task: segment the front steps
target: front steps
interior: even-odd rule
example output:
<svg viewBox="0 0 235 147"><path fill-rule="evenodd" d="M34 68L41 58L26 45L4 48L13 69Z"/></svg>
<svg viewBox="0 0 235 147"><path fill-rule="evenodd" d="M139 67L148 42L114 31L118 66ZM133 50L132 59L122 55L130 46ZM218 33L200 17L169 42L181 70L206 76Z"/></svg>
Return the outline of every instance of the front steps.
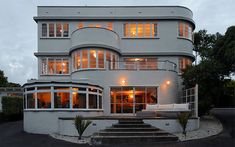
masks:
<svg viewBox="0 0 235 147"><path fill-rule="evenodd" d="M115 124L110 127L106 128L106 129L94 134L91 138L92 145L93 144L97 144L95 145L104 144L133 144L137 143L140 144L164 142L178 141L178 137L175 136L169 133L152 126L143 122L143 120L138 118L134 119L129 119L125 118L127 119L120 119L118 123L119 124Z"/></svg>

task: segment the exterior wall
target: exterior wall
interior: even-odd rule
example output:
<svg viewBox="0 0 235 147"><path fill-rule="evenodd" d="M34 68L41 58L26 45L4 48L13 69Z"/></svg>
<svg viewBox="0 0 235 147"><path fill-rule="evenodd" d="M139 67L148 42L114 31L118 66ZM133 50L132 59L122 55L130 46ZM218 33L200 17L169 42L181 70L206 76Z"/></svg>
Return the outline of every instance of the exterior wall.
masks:
<svg viewBox="0 0 235 147"><path fill-rule="evenodd" d="M103 115L103 112L101 111L85 112L87 111L24 111L24 120L23 118L24 124L24 131L32 133L41 134L47 134L54 133L58 132L59 122L59 117L73 117L73 118L77 115L82 115L88 117L100 116Z"/></svg>

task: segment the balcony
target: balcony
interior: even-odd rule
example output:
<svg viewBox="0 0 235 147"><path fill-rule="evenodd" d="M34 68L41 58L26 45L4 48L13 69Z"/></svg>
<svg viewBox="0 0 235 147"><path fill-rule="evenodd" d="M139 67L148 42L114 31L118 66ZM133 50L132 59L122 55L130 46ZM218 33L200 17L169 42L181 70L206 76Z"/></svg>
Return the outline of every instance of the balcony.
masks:
<svg viewBox="0 0 235 147"><path fill-rule="evenodd" d="M84 28L74 31L71 36L71 47L70 52L74 50L74 49L88 47L99 47L106 48L114 50L118 52L120 52L119 48L120 40L119 36L114 31L103 28L84 27Z"/></svg>
<svg viewBox="0 0 235 147"><path fill-rule="evenodd" d="M170 61L166 60L167 61L148 62L136 61L122 61L112 62L108 62L108 67L105 67L109 70L137 70L135 71L142 70L159 70L170 71L177 72L176 68L176 64Z"/></svg>

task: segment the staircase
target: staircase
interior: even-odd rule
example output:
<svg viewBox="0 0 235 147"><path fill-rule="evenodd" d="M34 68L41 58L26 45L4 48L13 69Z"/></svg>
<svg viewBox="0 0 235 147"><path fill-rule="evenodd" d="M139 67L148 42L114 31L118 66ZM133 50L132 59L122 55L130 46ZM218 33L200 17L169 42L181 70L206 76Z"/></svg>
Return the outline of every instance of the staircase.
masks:
<svg viewBox="0 0 235 147"><path fill-rule="evenodd" d="M141 144L152 143L165 142L178 141L178 137L175 136L169 133L152 126L149 124L144 123L142 119L135 118L129 119L125 118L127 119L120 119L118 123L117 124L113 124L112 127L109 127L104 130L102 130L99 132L94 134L91 138L92 145L93 144L97 144L95 145L104 144L138 144L143 143Z"/></svg>

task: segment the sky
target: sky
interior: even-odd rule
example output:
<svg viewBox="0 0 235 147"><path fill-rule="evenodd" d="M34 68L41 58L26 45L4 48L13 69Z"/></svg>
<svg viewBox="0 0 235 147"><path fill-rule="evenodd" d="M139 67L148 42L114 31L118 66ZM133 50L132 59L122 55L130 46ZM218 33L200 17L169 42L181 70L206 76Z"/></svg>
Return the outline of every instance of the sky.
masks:
<svg viewBox="0 0 235 147"><path fill-rule="evenodd" d="M194 20L196 24L196 31L203 29L205 29L210 33L214 33L218 32L224 34L226 30L229 26L235 25L235 1L233 0L164 0L0 0L0 66L0 70L3 70L5 74L8 78L8 81L22 84L26 83L28 79L37 78L37 58L33 55L37 50L37 23L33 20L33 16L37 16L37 6L84 6L97 6L101 5L110 6L128 6L145 5L149 6L168 5L174 5L185 6L192 10L194 15Z"/></svg>

